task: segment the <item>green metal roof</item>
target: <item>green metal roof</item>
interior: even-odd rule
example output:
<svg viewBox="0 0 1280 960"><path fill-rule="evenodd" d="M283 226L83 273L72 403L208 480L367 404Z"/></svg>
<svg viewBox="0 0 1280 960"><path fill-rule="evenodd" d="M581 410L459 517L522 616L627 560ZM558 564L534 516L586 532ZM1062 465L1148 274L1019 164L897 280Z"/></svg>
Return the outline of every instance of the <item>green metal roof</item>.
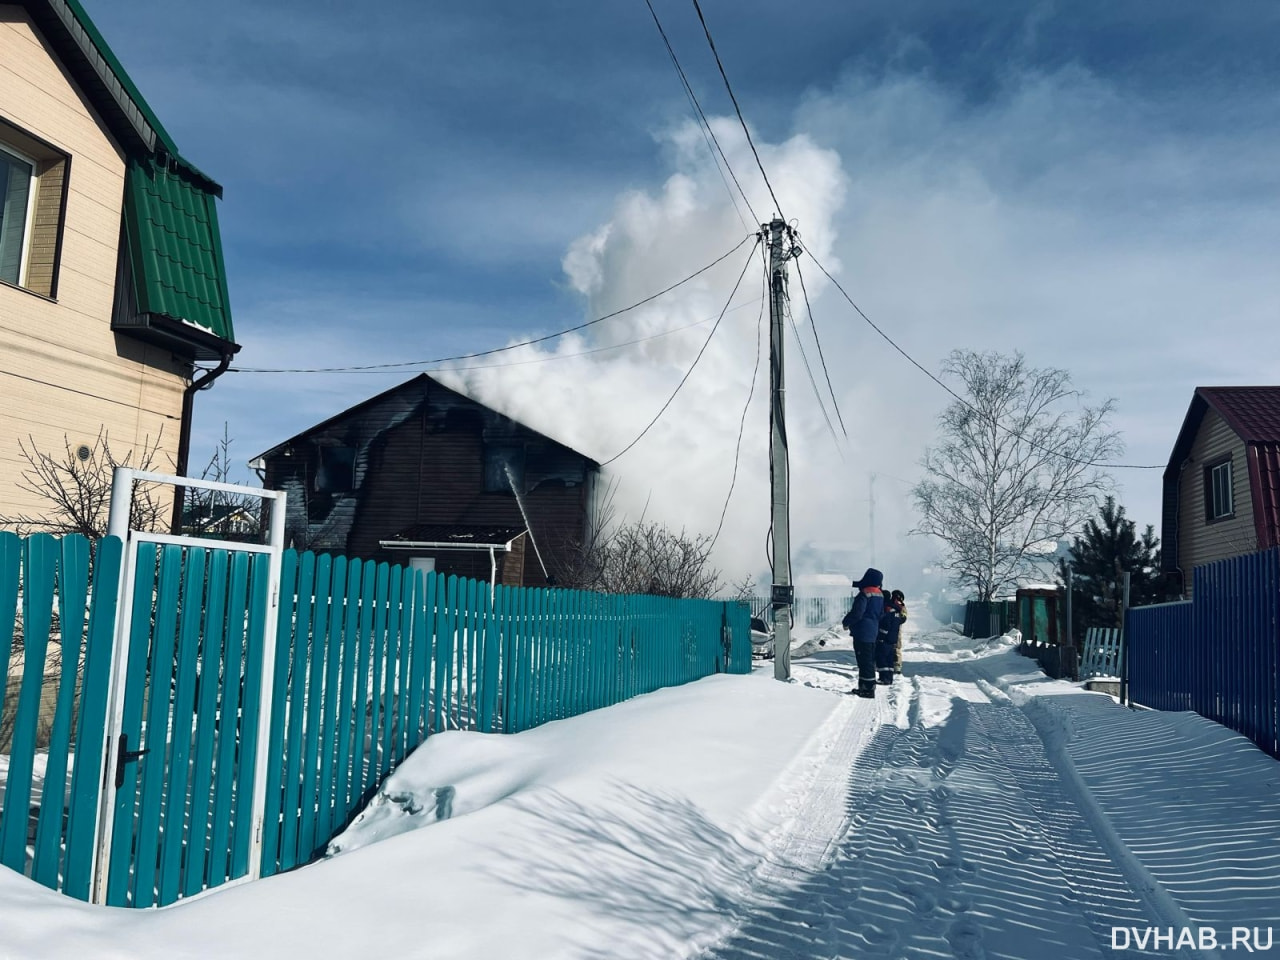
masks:
<svg viewBox="0 0 1280 960"><path fill-rule="evenodd" d="M208 333L235 346L215 199L222 196L222 187L181 156L176 145L87 14L80 0L17 0L24 5L69 72L123 148L127 157L124 216L139 312L196 325L203 355L222 348L206 342ZM171 323L170 335L180 335L184 325Z"/></svg>
<svg viewBox="0 0 1280 960"><path fill-rule="evenodd" d="M184 167L130 158L127 165L124 202L125 228L134 273L133 277L139 312L159 314L193 324L228 342L235 342L214 196L203 188Z"/></svg>
<svg viewBox="0 0 1280 960"><path fill-rule="evenodd" d="M56 10L62 4L66 5L126 94L132 101L154 133L158 142L157 146L163 148L176 157L179 151L176 145L143 97L78 0L51 0L50 5Z"/></svg>

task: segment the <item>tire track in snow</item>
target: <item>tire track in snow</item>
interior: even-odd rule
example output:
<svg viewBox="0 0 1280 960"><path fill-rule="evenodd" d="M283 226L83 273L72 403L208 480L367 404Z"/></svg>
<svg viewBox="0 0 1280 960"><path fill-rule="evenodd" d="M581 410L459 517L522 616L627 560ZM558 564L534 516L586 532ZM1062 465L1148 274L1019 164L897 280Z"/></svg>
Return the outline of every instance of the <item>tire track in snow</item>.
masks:
<svg viewBox="0 0 1280 960"><path fill-rule="evenodd" d="M859 753L845 755L852 762L844 805L846 830L825 846L802 824L780 859L824 847L825 870L794 869L807 858L796 855L789 870L761 870L754 898L759 904L735 933L705 956L728 960L776 960L809 958L941 956L972 960L1050 956L1064 960L1110 956L1110 926L1150 926L1162 921L1133 889L1050 762L1038 731L1024 713L991 685L980 685L970 664L921 663L914 677L901 677L874 705L879 725ZM854 737L833 748L827 763L838 762L842 749L857 749ZM832 778L820 803L830 802Z"/></svg>

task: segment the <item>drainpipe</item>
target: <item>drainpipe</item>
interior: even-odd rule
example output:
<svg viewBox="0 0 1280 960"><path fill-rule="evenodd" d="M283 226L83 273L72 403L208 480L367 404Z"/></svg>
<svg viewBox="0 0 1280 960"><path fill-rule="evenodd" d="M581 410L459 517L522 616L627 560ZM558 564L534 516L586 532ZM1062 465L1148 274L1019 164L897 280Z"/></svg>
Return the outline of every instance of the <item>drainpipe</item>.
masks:
<svg viewBox="0 0 1280 960"><path fill-rule="evenodd" d="M207 371L201 376L194 379L183 391L180 432L175 469L176 476L187 477L194 400L194 396L197 391L210 387L213 381L226 372L234 354L226 353L222 357L217 367ZM174 490L174 497L171 518L171 534L176 535L181 533L182 512L185 496L185 487L177 486Z"/></svg>

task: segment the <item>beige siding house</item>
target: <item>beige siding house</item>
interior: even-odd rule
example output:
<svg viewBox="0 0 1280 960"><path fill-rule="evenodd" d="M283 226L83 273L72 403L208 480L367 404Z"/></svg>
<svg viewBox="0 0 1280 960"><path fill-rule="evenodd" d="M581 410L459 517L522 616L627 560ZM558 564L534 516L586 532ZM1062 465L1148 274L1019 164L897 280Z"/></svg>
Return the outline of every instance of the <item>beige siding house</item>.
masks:
<svg viewBox="0 0 1280 960"><path fill-rule="evenodd" d="M24 0L0 5L0 392L0 517L40 517L48 503L20 487L21 475L31 466L22 450L88 457L104 432L116 457L156 446L156 469L184 469L194 381L201 380L201 360L220 372L236 352L214 201L222 189L184 160L77 0Z"/></svg>
<svg viewBox="0 0 1280 960"><path fill-rule="evenodd" d="M1194 395L1164 475L1162 531L1162 562L1165 570L1180 573L1184 596L1191 596L1193 568L1218 560L1280 545L1280 387L1198 387Z"/></svg>

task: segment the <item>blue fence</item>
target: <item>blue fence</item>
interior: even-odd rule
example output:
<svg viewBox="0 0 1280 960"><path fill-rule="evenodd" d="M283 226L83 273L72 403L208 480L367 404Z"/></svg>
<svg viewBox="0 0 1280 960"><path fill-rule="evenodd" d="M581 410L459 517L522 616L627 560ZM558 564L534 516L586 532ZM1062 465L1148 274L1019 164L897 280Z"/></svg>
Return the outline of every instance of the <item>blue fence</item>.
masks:
<svg viewBox="0 0 1280 960"><path fill-rule="evenodd" d="M0 688L0 714L4 719L0 751L9 757L0 814L0 864L25 872L40 883L84 900L88 898L102 755L112 633L114 629L121 550L119 539L102 540L93 552L86 538L36 535L21 541L15 534L0 532L0 662L7 667L16 660L15 637L22 635L22 670L19 679Z"/></svg>
<svg viewBox="0 0 1280 960"><path fill-rule="evenodd" d="M1274 757L1280 753L1280 547L1263 552L1228 559L1195 568L1193 600L1130 609L1125 623L1131 700L1147 706L1169 710L1191 710L1245 735Z"/></svg>
<svg viewBox="0 0 1280 960"><path fill-rule="evenodd" d="M348 822L406 753L431 734L446 730L516 732L719 672L750 673L748 606L740 603L633 595L609 595L570 590L495 587L491 602L489 584L351 560L286 551L278 634L263 875L307 862Z"/></svg>
<svg viewBox="0 0 1280 960"><path fill-rule="evenodd" d="M310 861L367 801L385 776L420 742L443 729L514 733L718 672L750 673L749 607L742 603L503 587L340 557L284 552L273 664L263 662L267 582L261 559L206 546L141 544L132 568L130 651L122 670L121 755L104 797L103 760L112 654L116 644L122 557L121 540L16 536L0 532L0 662L10 667L21 636L22 670L0 690L0 750L8 759L0 769L0 863L70 896L89 900L96 837L110 827L110 869L102 872L107 903L125 906L163 905L245 875L254 862L265 876ZM266 785L262 852L251 856L249 797ZM269 744L262 768L255 763L256 711L270 693ZM52 645L61 649L61 660L45 655Z"/></svg>

